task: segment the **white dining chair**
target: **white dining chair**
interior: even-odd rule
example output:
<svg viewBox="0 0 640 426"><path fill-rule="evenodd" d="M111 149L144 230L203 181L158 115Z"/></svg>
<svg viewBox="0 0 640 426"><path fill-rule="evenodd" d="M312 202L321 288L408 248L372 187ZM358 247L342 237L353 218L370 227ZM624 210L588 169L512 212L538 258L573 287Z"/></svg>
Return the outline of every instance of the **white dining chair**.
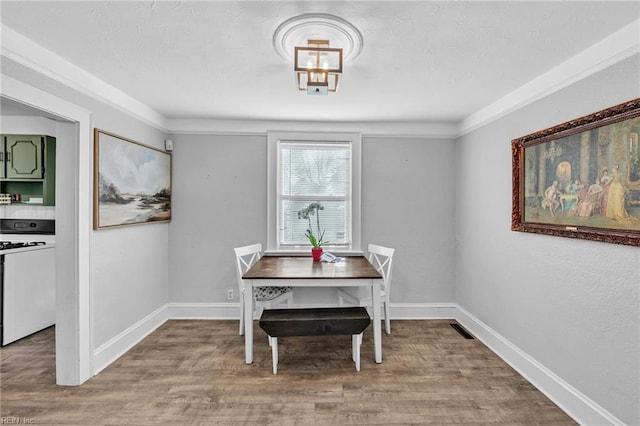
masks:
<svg viewBox="0 0 640 426"><path fill-rule="evenodd" d="M369 254L368 258L370 262L382 276L382 282L380 287L381 295L381 302L383 306L385 322L385 330L387 334L391 334L390 319L390 309L389 309L391 289L392 265L393 257L395 249L373 244L368 244L368 251ZM358 297L349 292L346 288L338 288L338 292L339 306L344 306L345 302L359 306L372 307L372 299L370 295L366 297Z"/></svg>
<svg viewBox="0 0 640 426"><path fill-rule="evenodd" d="M240 306L239 334L244 335L244 296L246 298L244 281L242 277L262 256L262 244L258 243L256 244L234 248L236 259L236 265ZM259 317L263 309L269 309L274 305L286 302L289 308L293 302L293 293L291 287L254 287L253 290L254 305Z"/></svg>

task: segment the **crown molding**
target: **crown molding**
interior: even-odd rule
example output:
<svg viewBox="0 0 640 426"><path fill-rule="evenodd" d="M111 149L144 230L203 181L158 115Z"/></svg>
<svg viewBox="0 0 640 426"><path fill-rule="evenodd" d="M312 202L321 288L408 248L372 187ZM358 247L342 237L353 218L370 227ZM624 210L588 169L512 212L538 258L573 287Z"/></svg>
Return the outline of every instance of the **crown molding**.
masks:
<svg viewBox="0 0 640 426"><path fill-rule="evenodd" d="M5 57L40 74L52 79L135 117L143 122L166 132L166 118L153 109L70 62L8 27L0 23L0 30L2 35L0 54Z"/></svg>
<svg viewBox="0 0 640 426"><path fill-rule="evenodd" d="M427 123L405 122L332 122L310 121L287 121L241 120L190 119L167 119L169 134L205 134L236 135L257 135L264 136L268 131L276 128L285 131L308 131L312 129L319 132L325 131L332 132L356 132L361 133L366 137L425 137L432 138L453 139L457 138L458 128L455 123Z"/></svg>
<svg viewBox="0 0 640 426"><path fill-rule="evenodd" d="M590 76L640 52L640 18L550 70L503 97L470 115L461 122L459 136L464 135L523 107Z"/></svg>

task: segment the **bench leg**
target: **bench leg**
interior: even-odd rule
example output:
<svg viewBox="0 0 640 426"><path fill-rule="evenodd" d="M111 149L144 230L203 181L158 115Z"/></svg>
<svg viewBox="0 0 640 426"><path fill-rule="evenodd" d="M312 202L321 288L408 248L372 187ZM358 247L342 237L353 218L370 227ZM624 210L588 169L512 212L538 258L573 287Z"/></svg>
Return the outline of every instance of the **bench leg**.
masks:
<svg viewBox="0 0 640 426"><path fill-rule="evenodd" d="M360 350L362 341L362 337L363 335L361 332L360 334L356 334L352 335L352 358L356 365L356 371L360 371Z"/></svg>
<svg viewBox="0 0 640 426"><path fill-rule="evenodd" d="M273 370L273 374L277 374L278 356L278 350L277 337L272 337L270 336L268 337L269 341L269 345L271 346L272 350L272 358Z"/></svg>

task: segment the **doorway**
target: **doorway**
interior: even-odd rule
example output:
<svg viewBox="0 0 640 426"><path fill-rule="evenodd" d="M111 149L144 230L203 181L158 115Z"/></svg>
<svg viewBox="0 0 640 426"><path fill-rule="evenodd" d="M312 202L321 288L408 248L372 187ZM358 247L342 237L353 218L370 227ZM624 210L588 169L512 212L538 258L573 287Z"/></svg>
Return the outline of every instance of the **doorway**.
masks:
<svg viewBox="0 0 640 426"><path fill-rule="evenodd" d="M32 113L56 120L57 139L56 166L56 364L56 384L61 385L79 385L92 376L91 317L90 279L91 195L92 177L90 112L55 96L3 75L0 99Z"/></svg>

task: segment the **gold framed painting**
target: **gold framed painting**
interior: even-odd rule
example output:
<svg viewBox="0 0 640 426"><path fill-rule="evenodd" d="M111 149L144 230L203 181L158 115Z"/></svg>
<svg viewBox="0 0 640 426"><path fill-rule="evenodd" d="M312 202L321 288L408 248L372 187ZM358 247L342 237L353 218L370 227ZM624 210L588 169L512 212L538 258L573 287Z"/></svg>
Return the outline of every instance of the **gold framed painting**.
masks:
<svg viewBox="0 0 640 426"><path fill-rule="evenodd" d="M640 246L640 97L586 116L520 138L512 140L512 163L513 185L511 230L629 245Z"/></svg>
<svg viewBox="0 0 640 426"><path fill-rule="evenodd" d="M98 129L94 129L94 229L100 229L148 223L167 222L171 220L171 154L147 145Z"/></svg>

